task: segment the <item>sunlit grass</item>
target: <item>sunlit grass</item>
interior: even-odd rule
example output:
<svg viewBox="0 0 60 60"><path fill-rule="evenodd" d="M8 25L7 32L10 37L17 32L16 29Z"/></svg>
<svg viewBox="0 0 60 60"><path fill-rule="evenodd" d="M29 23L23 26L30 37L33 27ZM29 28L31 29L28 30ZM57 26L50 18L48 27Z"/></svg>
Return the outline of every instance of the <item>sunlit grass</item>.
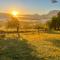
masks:
<svg viewBox="0 0 60 60"><path fill-rule="evenodd" d="M27 58L28 60L31 58L31 60L35 59L34 60L37 60L39 58L39 60L60 60L60 44L59 44L60 43L60 34L53 34L53 33L43 33L43 32L40 32L40 33L22 33L20 34L20 40L19 41L14 39L12 40L12 39L8 39L8 40L0 40L0 46L2 46L2 48L4 52L7 52L8 51L8 54L12 54L10 55L11 56L11 58L10 57L7 57L7 53L6 53L6 55L3 54L3 56L1 55L3 57L5 56L5 59L7 57L7 59L10 59L11 60L12 56L14 57L15 56L17 55L17 52L19 55L18 56L19 60L21 56L20 54L21 54L21 52L26 52L25 55L23 55L22 57L24 57L24 58L21 58L21 60L26 59ZM31 52L32 56L30 55L30 58L29 59L25 56L27 52L26 52L28 50L29 51L28 54L30 54ZM32 51L30 52L30 49L32 49ZM26 46L27 43L28 47ZM34 58L31 57L34 56ZM39 57L36 59L36 57ZM12 35L12 37L11 38L14 36ZM27 48L27 50L25 48ZM22 41L21 38L22 38ZM9 49L11 49L9 50ZM23 49L21 50L21 49ZM12 52L12 51L14 51ZM16 59L14 58L14 59ZM25 40L26 40L26 41ZM8 49L7 48L8 48ZM7 50L6 49L7 49ZM25 50L24 49L25 49ZM11 53L10 53L11 52ZM35 56L34 55L35 55ZM25 56L25 57L24 56Z"/></svg>
<svg viewBox="0 0 60 60"><path fill-rule="evenodd" d="M46 40L49 39L47 40L52 39L60 39L60 34L55 34L43 33L28 33L24 34L21 34L25 39L30 40Z"/></svg>
<svg viewBox="0 0 60 60"><path fill-rule="evenodd" d="M50 33L52 34L46 33L33 33L35 34L31 33L29 34L21 34L24 38L28 40L28 42L32 45L34 50L36 50L37 57L38 56L44 58L43 60L45 59L47 60L51 59L49 60L60 60L60 42L59 44L60 40L60 34L56 34Z"/></svg>

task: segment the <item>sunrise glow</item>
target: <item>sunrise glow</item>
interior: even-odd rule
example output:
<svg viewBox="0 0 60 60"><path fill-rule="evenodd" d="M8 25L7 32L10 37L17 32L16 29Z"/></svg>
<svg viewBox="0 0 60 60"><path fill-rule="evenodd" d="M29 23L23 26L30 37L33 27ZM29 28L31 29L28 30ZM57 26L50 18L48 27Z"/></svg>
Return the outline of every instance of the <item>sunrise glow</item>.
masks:
<svg viewBox="0 0 60 60"><path fill-rule="evenodd" d="M19 13L17 12L19 11L12 11L11 14L16 17L17 17Z"/></svg>

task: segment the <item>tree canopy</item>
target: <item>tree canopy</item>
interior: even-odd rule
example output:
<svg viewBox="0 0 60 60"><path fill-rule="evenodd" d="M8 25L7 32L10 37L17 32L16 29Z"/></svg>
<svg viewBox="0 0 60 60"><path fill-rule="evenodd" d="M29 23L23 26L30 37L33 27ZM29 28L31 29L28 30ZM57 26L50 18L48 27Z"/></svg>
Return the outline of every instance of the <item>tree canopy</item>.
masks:
<svg viewBox="0 0 60 60"><path fill-rule="evenodd" d="M49 24L49 28L52 29L56 30L60 30L60 11L57 15L57 16L52 17L52 19L50 23Z"/></svg>

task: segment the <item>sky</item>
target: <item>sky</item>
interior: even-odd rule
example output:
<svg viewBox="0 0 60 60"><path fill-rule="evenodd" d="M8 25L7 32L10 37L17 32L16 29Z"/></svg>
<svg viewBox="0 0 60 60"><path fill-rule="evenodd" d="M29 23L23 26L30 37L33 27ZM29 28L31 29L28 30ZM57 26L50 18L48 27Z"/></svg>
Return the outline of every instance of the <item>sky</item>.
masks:
<svg viewBox="0 0 60 60"><path fill-rule="evenodd" d="M58 3L52 3L51 0L0 0L0 12L10 12L14 10L19 12L21 14L45 14L52 10L60 10L60 0L58 0Z"/></svg>

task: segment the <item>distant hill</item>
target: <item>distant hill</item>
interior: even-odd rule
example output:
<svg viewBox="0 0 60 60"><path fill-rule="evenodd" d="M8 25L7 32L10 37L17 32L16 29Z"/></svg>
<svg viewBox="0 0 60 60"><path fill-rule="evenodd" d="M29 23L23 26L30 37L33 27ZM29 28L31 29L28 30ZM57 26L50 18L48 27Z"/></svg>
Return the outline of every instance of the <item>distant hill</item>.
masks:
<svg viewBox="0 0 60 60"><path fill-rule="evenodd" d="M45 15L43 15L39 18L43 21L41 22L47 22L45 21L52 20L50 19L54 16L58 16L57 15L60 10L55 10L51 11L47 14Z"/></svg>
<svg viewBox="0 0 60 60"><path fill-rule="evenodd" d="M13 20L13 16L7 13L0 13L0 28L3 26L5 26L5 23L9 20Z"/></svg>
<svg viewBox="0 0 60 60"><path fill-rule="evenodd" d="M25 20L23 19L28 20L38 20L42 22L45 22L51 19L52 17L57 15L57 14L60 10L52 10L54 11L50 11L48 14L42 15L37 14L31 15L23 15L18 18Z"/></svg>
<svg viewBox="0 0 60 60"><path fill-rule="evenodd" d="M27 20L29 21L32 20L30 21L34 20L42 22L45 22L51 19L52 17L57 15L57 14L60 10L52 10L54 11L50 11L48 14L42 15L37 14L31 15L21 15L17 18L20 20ZM9 14L5 13L0 13L0 21L6 21L6 20L14 18Z"/></svg>
<svg viewBox="0 0 60 60"><path fill-rule="evenodd" d="M0 13L0 21L5 20L13 18L12 17L10 14L6 13Z"/></svg>

